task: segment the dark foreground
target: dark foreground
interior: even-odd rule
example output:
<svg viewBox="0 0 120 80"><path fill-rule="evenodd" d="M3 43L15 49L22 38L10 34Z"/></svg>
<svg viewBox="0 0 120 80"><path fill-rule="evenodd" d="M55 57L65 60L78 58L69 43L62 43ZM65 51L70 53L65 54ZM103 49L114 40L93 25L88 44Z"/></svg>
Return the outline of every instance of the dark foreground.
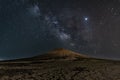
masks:
<svg viewBox="0 0 120 80"><path fill-rule="evenodd" d="M0 80L120 80L120 62L118 61L103 60L95 59L83 59L79 60L56 60L34 61L27 60L26 62L25 60L19 61L20 60L12 61L0 62Z"/></svg>

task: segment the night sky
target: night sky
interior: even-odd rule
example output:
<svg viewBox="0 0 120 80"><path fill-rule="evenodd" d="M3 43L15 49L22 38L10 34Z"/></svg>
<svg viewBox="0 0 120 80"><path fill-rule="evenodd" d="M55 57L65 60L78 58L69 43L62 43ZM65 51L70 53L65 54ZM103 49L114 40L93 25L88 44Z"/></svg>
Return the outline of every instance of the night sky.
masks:
<svg viewBox="0 0 120 80"><path fill-rule="evenodd" d="M0 59L9 59L27 57L38 55L48 51L55 48L64 48L68 49L87 55L95 57L103 58L118 59L120 60L120 0L0 0Z"/></svg>

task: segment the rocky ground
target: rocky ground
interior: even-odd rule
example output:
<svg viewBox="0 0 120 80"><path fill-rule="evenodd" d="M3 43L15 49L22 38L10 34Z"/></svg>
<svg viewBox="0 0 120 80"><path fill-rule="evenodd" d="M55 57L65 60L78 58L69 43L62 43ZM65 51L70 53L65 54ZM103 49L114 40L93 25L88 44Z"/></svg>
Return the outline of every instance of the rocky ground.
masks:
<svg viewBox="0 0 120 80"><path fill-rule="evenodd" d="M120 61L103 60L97 59L80 59L78 60L40 60L36 61L24 60L12 61L0 62L0 80L120 80Z"/></svg>

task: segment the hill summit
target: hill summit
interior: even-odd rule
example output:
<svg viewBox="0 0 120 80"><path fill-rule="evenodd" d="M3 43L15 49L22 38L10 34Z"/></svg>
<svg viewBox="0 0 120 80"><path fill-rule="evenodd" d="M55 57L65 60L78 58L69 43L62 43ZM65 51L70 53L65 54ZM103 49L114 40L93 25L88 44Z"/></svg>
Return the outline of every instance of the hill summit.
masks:
<svg viewBox="0 0 120 80"><path fill-rule="evenodd" d="M55 49L44 54L39 56L34 57L34 58L39 59L49 60L50 59L63 59L70 60L84 58L90 58L87 56L82 54L69 50L62 48L58 48L56 49Z"/></svg>

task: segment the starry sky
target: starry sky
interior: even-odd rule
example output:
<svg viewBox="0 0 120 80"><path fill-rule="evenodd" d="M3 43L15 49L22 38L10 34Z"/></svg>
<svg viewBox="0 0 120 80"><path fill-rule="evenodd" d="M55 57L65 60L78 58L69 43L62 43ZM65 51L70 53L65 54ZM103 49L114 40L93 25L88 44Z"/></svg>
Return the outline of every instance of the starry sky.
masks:
<svg viewBox="0 0 120 80"><path fill-rule="evenodd" d="M87 55L100 58L119 59L120 61L120 0L0 0L0 59L12 59L17 58L28 57L38 55L48 51L55 48L64 48L68 49Z"/></svg>

